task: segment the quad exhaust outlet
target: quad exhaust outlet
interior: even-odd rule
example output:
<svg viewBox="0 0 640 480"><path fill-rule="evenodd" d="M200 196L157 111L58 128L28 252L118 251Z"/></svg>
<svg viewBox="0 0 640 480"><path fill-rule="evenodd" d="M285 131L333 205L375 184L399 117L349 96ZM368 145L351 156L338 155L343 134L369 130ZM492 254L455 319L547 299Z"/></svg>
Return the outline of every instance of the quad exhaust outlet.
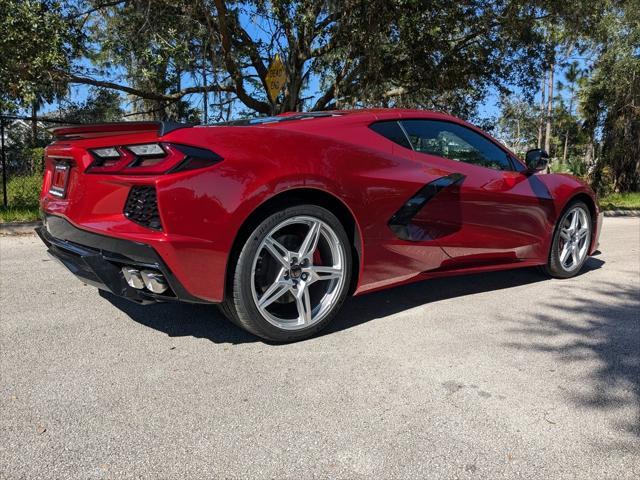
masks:
<svg viewBox="0 0 640 480"><path fill-rule="evenodd" d="M146 289L153 293L160 294L164 293L168 288L167 282L164 276L160 273L156 271L146 269L142 270L133 267L125 266L122 270L123 275L128 285L135 289L142 290Z"/></svg>

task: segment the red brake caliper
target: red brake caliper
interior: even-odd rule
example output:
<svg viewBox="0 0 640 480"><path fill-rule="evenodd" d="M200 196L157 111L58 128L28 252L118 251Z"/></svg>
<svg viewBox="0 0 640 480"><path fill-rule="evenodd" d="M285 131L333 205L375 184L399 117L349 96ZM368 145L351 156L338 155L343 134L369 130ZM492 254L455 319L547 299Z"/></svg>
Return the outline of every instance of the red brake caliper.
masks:
<svg viewBox="0 0 640 480"><path fill-rule="evenodd" d="M316 249L313 255L313 264L316 265L322 265L322 258L319 249Z"/></svg>

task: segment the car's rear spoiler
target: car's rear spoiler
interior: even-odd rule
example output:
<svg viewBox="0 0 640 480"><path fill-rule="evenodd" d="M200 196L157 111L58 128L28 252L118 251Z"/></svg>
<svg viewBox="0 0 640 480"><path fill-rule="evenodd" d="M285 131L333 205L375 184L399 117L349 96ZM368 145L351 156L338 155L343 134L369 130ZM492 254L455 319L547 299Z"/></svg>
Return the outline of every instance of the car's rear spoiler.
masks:
<svg viewBox="0 0 640 480"><path fill-rule="evenodd" d="M178 129L191 127L192 125L169 121L138 121L134 122L120 122L71 126L57 127L50 130L53 135L55 140L69 140L93 138L106 136L156 131L159 137Z"/></svg>

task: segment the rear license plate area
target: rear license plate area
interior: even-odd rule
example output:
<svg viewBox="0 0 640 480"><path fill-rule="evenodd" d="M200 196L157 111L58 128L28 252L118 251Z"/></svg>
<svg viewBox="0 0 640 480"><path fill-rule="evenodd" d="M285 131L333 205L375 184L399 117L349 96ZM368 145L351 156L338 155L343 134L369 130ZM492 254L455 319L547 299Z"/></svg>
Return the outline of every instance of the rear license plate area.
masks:
<svg viewBox="0 0 640 480"><path fill-rule="evenodd" d="M59 198L64 198L67 190L70 171L70 164L65 162L56 162L54 165L53 174L51 184L49 191L50 194Z"/></svg>

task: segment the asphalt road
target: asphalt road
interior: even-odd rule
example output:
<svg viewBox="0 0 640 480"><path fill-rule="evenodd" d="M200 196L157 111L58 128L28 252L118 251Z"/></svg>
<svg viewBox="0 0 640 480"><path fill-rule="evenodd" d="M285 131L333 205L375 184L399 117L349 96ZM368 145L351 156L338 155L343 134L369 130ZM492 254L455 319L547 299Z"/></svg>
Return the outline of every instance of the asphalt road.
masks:
<svg viewBox="0 0 640 480"><path fill-rule="evenodd" d="M138 306L98 295L49 258L39 240L32 236L0 238L0 478L296 478L584 478L605 479L640 478L640 218L606 218L599 255L590 259L584 272L572 280L546 280L533 269L437 280L352 299L328 334L304 342L282 346L266 345L226 322L213 307L178 305Z"/></svg>

